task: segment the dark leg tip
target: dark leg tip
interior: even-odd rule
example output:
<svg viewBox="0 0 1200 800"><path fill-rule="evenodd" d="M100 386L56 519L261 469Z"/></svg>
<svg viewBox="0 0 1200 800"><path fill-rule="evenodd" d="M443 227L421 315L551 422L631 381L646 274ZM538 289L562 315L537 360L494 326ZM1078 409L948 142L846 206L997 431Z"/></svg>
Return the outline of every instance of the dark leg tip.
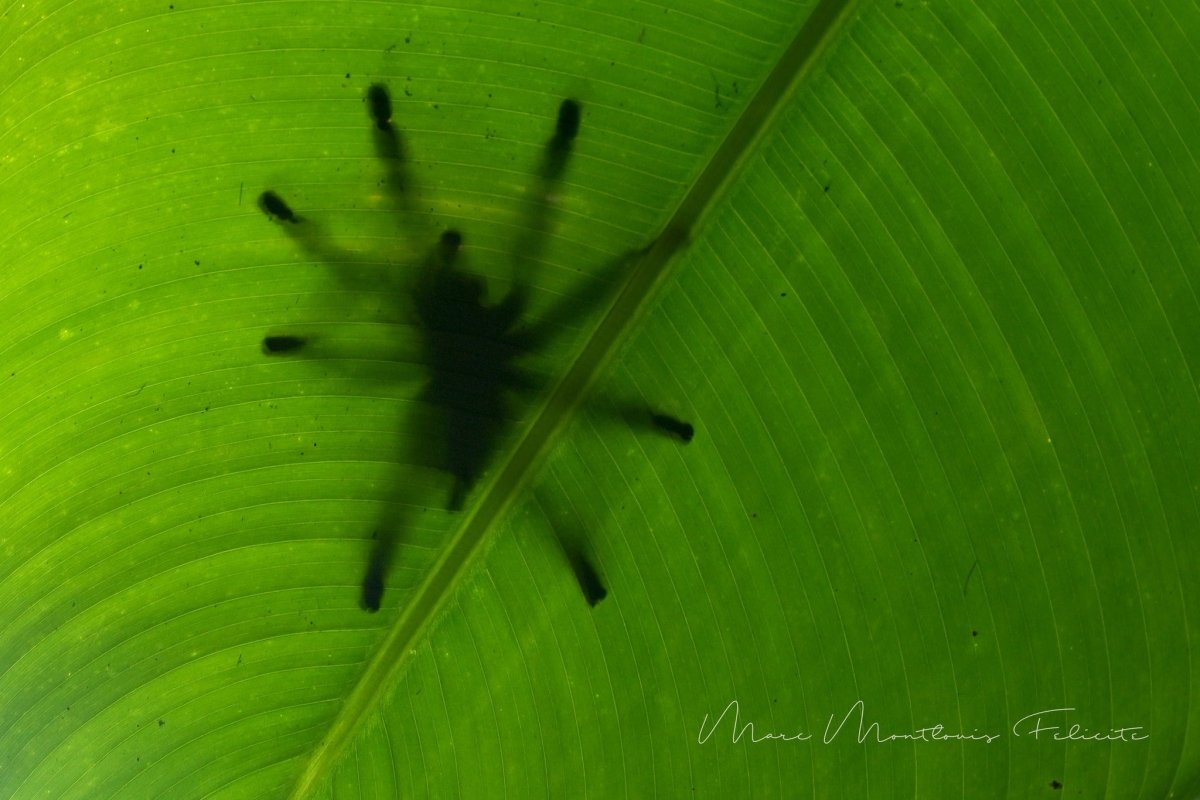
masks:
<svg viewBox="0 0 1200 800"><path fill-rule="evenodd" d="M607 597L607 590L602 586L598 585L590 591L585 590L585 598L591 608L596 606L596 605Z"/></svg>
<svg viewBox="0 0 1200 800"><path fill-rule="evenodd" d="M369 568L363 582L360 606L369 613L375 613L380 609L382 597L384 590L382 571L379 565L372 563Z"/></svg>
<svg viewBox="0 0 1200 800"><path fill-rule="evenodd" d="M369 112L377 127L383 131L391 131L392 107L390 97L386 87L382 84L373 84L368 88L367 96Z"/></svg>
<svg viewBox="0 0 1200 800"><path fill-rule="evenodd" d="M261 210L268 215L288 222L297 223L301 220L277 193L267 190L260 195L258 203Z"/></svg>
<svg viewBox="0 0 1200 800"><path fill-rule="evenodd" d="M690 423L678 420L668 415L656 413L651 413L652 424L658 429L677 438L686 444L693 439L695 431L694 426Z"/></svg>
<svg viewBox="0 0 1200 800"><path fill-rule="evenodd" d="M450 267L453 263L457 255L462 244L462 235L456 230L451 229L444 232L440 238L437 255L443 267Z"/></svg>
<svg viewBox="0 0 1200 800"><path fill-rule="evenodd" d="M600 602L607 597L607 591L598 573L589 560L579 553L569 553L568 557L584 597L590 607L594 607Z"/></svg>
<svg viewBox="0 0 1200 800"><path fill-rule="evenodd" d="M580 104L575 99L565 99L560 106L556 125L555 140L561 146L573 140L577 134L580 126L581 108Z"/></svg>
<svg viewBox="0 0 1200 800"><path fill-rule="evenodd" d="M294 336L268 336L263 339L262 344L262 349L265 355L276 355L295 351L301 349L306 343L306 339Z"/></svg>

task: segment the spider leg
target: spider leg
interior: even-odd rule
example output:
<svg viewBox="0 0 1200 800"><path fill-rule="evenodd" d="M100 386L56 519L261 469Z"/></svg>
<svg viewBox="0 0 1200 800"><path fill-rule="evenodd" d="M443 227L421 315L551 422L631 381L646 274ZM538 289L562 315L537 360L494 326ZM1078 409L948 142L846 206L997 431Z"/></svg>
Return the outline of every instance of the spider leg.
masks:
<svg viewBox="0 0 1200 800"><path fill-rule="evenodd" d="M572 549L564 543L564 549L568 560L586 600L591 607L595 606L607 596L607 591L591 560L581 551Z"/></svg>
<svg viewBox="0 0 1200 800"><path fill-rule="evenodd" d="M378 261L331 243L319 223L306 217L299 216L283 198L273 190L266 190L259 196L259 206L267 216L280 222L286 234L302 248L313 260L321 262L330 267L339 281L348 288L358 291L378 289L380 281L380 266Z"/></svg>
<svg viewBox="0 0 1200 800"><path fill-rule="evenodd" d="M565 497L559 492L551 492L544 486L534 488L535 500L543 509L552 527L555 543L579 585L580 590L589 606L594 607L607 596L608 592L597 569L593 552L573 510L567 507Z"/></svg>
<svg viewBox="0 0 1200 800"><path fill-rule="evenodd" d="M376 538L369 558L368 565L363 581L360 602L361 608L372 613L379 611L385 587L384 583L387 569L390 564L395 541L395 534L389 531L376 534Z"/></svg>
<svg viewBox="0 0 1200 800"><path fill-rule="evenodd" d="M382 185L400 209L411 211L412 193L411 177L408 171L406 149L402 138L393 121L393 110L390 95L385 84L375 83L368 88L366 98L369 114L374 123L372 133L376 154L383 164L385 175Z"/></svg>
<svg viewBox="0 0 1200 800"><path fill-rule="evenodd" d="M259 196L258 204L263 213L283 226L285 233L303 249L312 259L320 261L330 266L341 283L357 290L375 287L376 282L368 277L370 271L376 271L367 259L358 254L338 247L329 242L316 222L299 216L279 194L272 190L266 190ZM263 339L261 345L263 353L268 356L287 356L299 354L304 351L306 356L310 354L311 337L283 334L270 334Z"/></svg>
<svg viewBox="0 0 1200 800"><path fill-rule="evenodd" d="M678 418L650 405L643 400L635 400L607 395L594 395L587 400L587 412L613 421L638 432L644 432L667 437L685 445L691 442L695 435L695 426L690 422Z"/></svg>
<svg viewBox="0 0 1200 800"><path fill-rule="evenodd" d="M561 102L557 117L555 135L547 142L540 178L548 182L559 180L571 153L573 142L578 133L581 119L581 107L578 101L568 98Z"/></svg>
<svg viewBox="0 0 1200 800"><path fill-rule="evenodd" d="M541 349L546 342L566 327L576 325L611 300L634 264L645 253L644 249L626 253L612 260L593 275L588 276L574 291L555 300L549 309L536 320L522 326L511 333L510 338L516 346L528 351L535 352Z"/></svg>
<svg viewBox="0 0 1200 800"><path fill-rule="evenodd" d="M521 228L524 232L516 238L511 255L513 266L513 291L524 292L530 277L527 273L540 258L548 236L551 213L556 202L554 195L572 155L581 120L581 104L577 101L568 97L562 101L558 111L554 133L544 147L540 163L535 174L533 187L525 203Z"/></svg>

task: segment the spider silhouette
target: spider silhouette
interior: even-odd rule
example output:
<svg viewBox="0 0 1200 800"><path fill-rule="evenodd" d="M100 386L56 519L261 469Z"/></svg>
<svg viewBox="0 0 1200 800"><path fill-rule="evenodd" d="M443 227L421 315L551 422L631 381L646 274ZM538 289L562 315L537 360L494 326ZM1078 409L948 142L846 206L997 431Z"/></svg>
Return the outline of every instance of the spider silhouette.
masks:
<svg viewBox="0 0 1200 800"><path fill-rule="evenodd" d="M457 228L448 229L410 265L407 275L332 244L316 222L299 216L281 196L270 189L261 194L258 206L309 253L331 267L346 286L384 292L389 302L412 311L420 333L426 382L418 397L423 413L404 439L415 444L415 458L446 473L452 478L446 508L460 511L512 422L514 398L530 398L542 384L517 362L543 348L552 335L564 325L590 313L609 296L614 280L638 252L617 259L571 294L561 298L536 320L526 320L529 273L546 241L553 204L552 195L568 165L581 124L581 105L569 97L560 103L552 136L545 144L524 215L522 231L512 249L513 279L507 293L495 304L486 303L486 281L460 267L464 238ZM366 94L376 154L384 167L383 187L405 220L416 204L403 141L392 119L392 104L386 87L375 83ZM361 606L372 613L380 607L387 572L403 522L392 514L380 522L362 586ZM567 555L587 600L593 605L606 594L594 568L572 547ZM271 357L309 354L313 343L309 337L283 334L264 337L262 352ZM687 442L691 437L691 425L645 410L642 420Z"/></svg>

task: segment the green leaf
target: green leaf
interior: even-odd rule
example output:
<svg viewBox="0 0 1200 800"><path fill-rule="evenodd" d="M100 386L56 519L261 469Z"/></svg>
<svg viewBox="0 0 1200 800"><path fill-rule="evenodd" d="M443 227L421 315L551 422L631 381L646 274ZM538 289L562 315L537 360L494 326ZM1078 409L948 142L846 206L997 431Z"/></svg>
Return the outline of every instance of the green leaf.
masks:
<svg viewBox="0 0 1200 800"><path fill-rule="evenodd" d="M1200 120L1196 8L1170 5L867 2L616 3L140 2L13 0L0 6L0 381L0 797L1055 797L1191 797L1200 791L1196 657L1200 512L1200 295L1197 290ZM422 438L422 340L401 288L446 228L463 232L465 265L500 297L528 255L532 319L622 267L607 308L558 323L549 346L524 364L549 388L521 406L461 513L444 511L450 480L412 455ZM374 154L364 91L387 84L412 165L411 211L398 214ZM537 165L564 96L583 104L582 129L539 236ZM329 265L256 206L262 191L277 191L360 271ZM382 611L363 613L358 588L379 529L399 532ZM589 607L567 552L591 563L608 596ZM263 355L269 335L305 336L315 357ZM649 424L648 408L695 425L689 444Z"/></svg>

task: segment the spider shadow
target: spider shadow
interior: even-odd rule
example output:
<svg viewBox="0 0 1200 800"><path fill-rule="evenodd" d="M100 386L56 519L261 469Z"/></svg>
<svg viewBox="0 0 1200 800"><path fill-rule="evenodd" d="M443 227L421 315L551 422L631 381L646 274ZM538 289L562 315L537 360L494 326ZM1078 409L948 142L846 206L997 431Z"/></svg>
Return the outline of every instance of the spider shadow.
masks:
<svg viewBox="0 0 1200 800"><path fill-rule="evenodd" d="M559 107L554 132L545 144L522 215L522 232L511 250L513 281L501 300L489 305L485 280L462 267L464 237L451 227L409 269L410 281L387 263L338 247L317 222L300 216L276 191L263 191L258 206L313 258L326 264L345 287L357 291L383 292L400 316L408 312L419 334L425 380L408 422L397 432L401 462L435 468L451 477L446 509L459 511L519 417L517 412L544 388L542 380L519 363L541 352L559 330L593 313L608 298L622 273L642 251L631 252L612 261L570 294L558 298L537 320L528 317L530 274L547 242L553 208L553 195L570 160L582 116L579 102L566 98ZM417 203L403 139L392 120L392 106L386 88L376 83L366 94L376 154L385 171L381 184L399 212L401 232L414 239L409 219ZM392 502L378 523L362 587L361 606L371 612L379 610L389 567L411 502ZM313 338L279 333L262 340L263 353L270 357L318 357L330 364L353 364L314 347Z"/></svg>

